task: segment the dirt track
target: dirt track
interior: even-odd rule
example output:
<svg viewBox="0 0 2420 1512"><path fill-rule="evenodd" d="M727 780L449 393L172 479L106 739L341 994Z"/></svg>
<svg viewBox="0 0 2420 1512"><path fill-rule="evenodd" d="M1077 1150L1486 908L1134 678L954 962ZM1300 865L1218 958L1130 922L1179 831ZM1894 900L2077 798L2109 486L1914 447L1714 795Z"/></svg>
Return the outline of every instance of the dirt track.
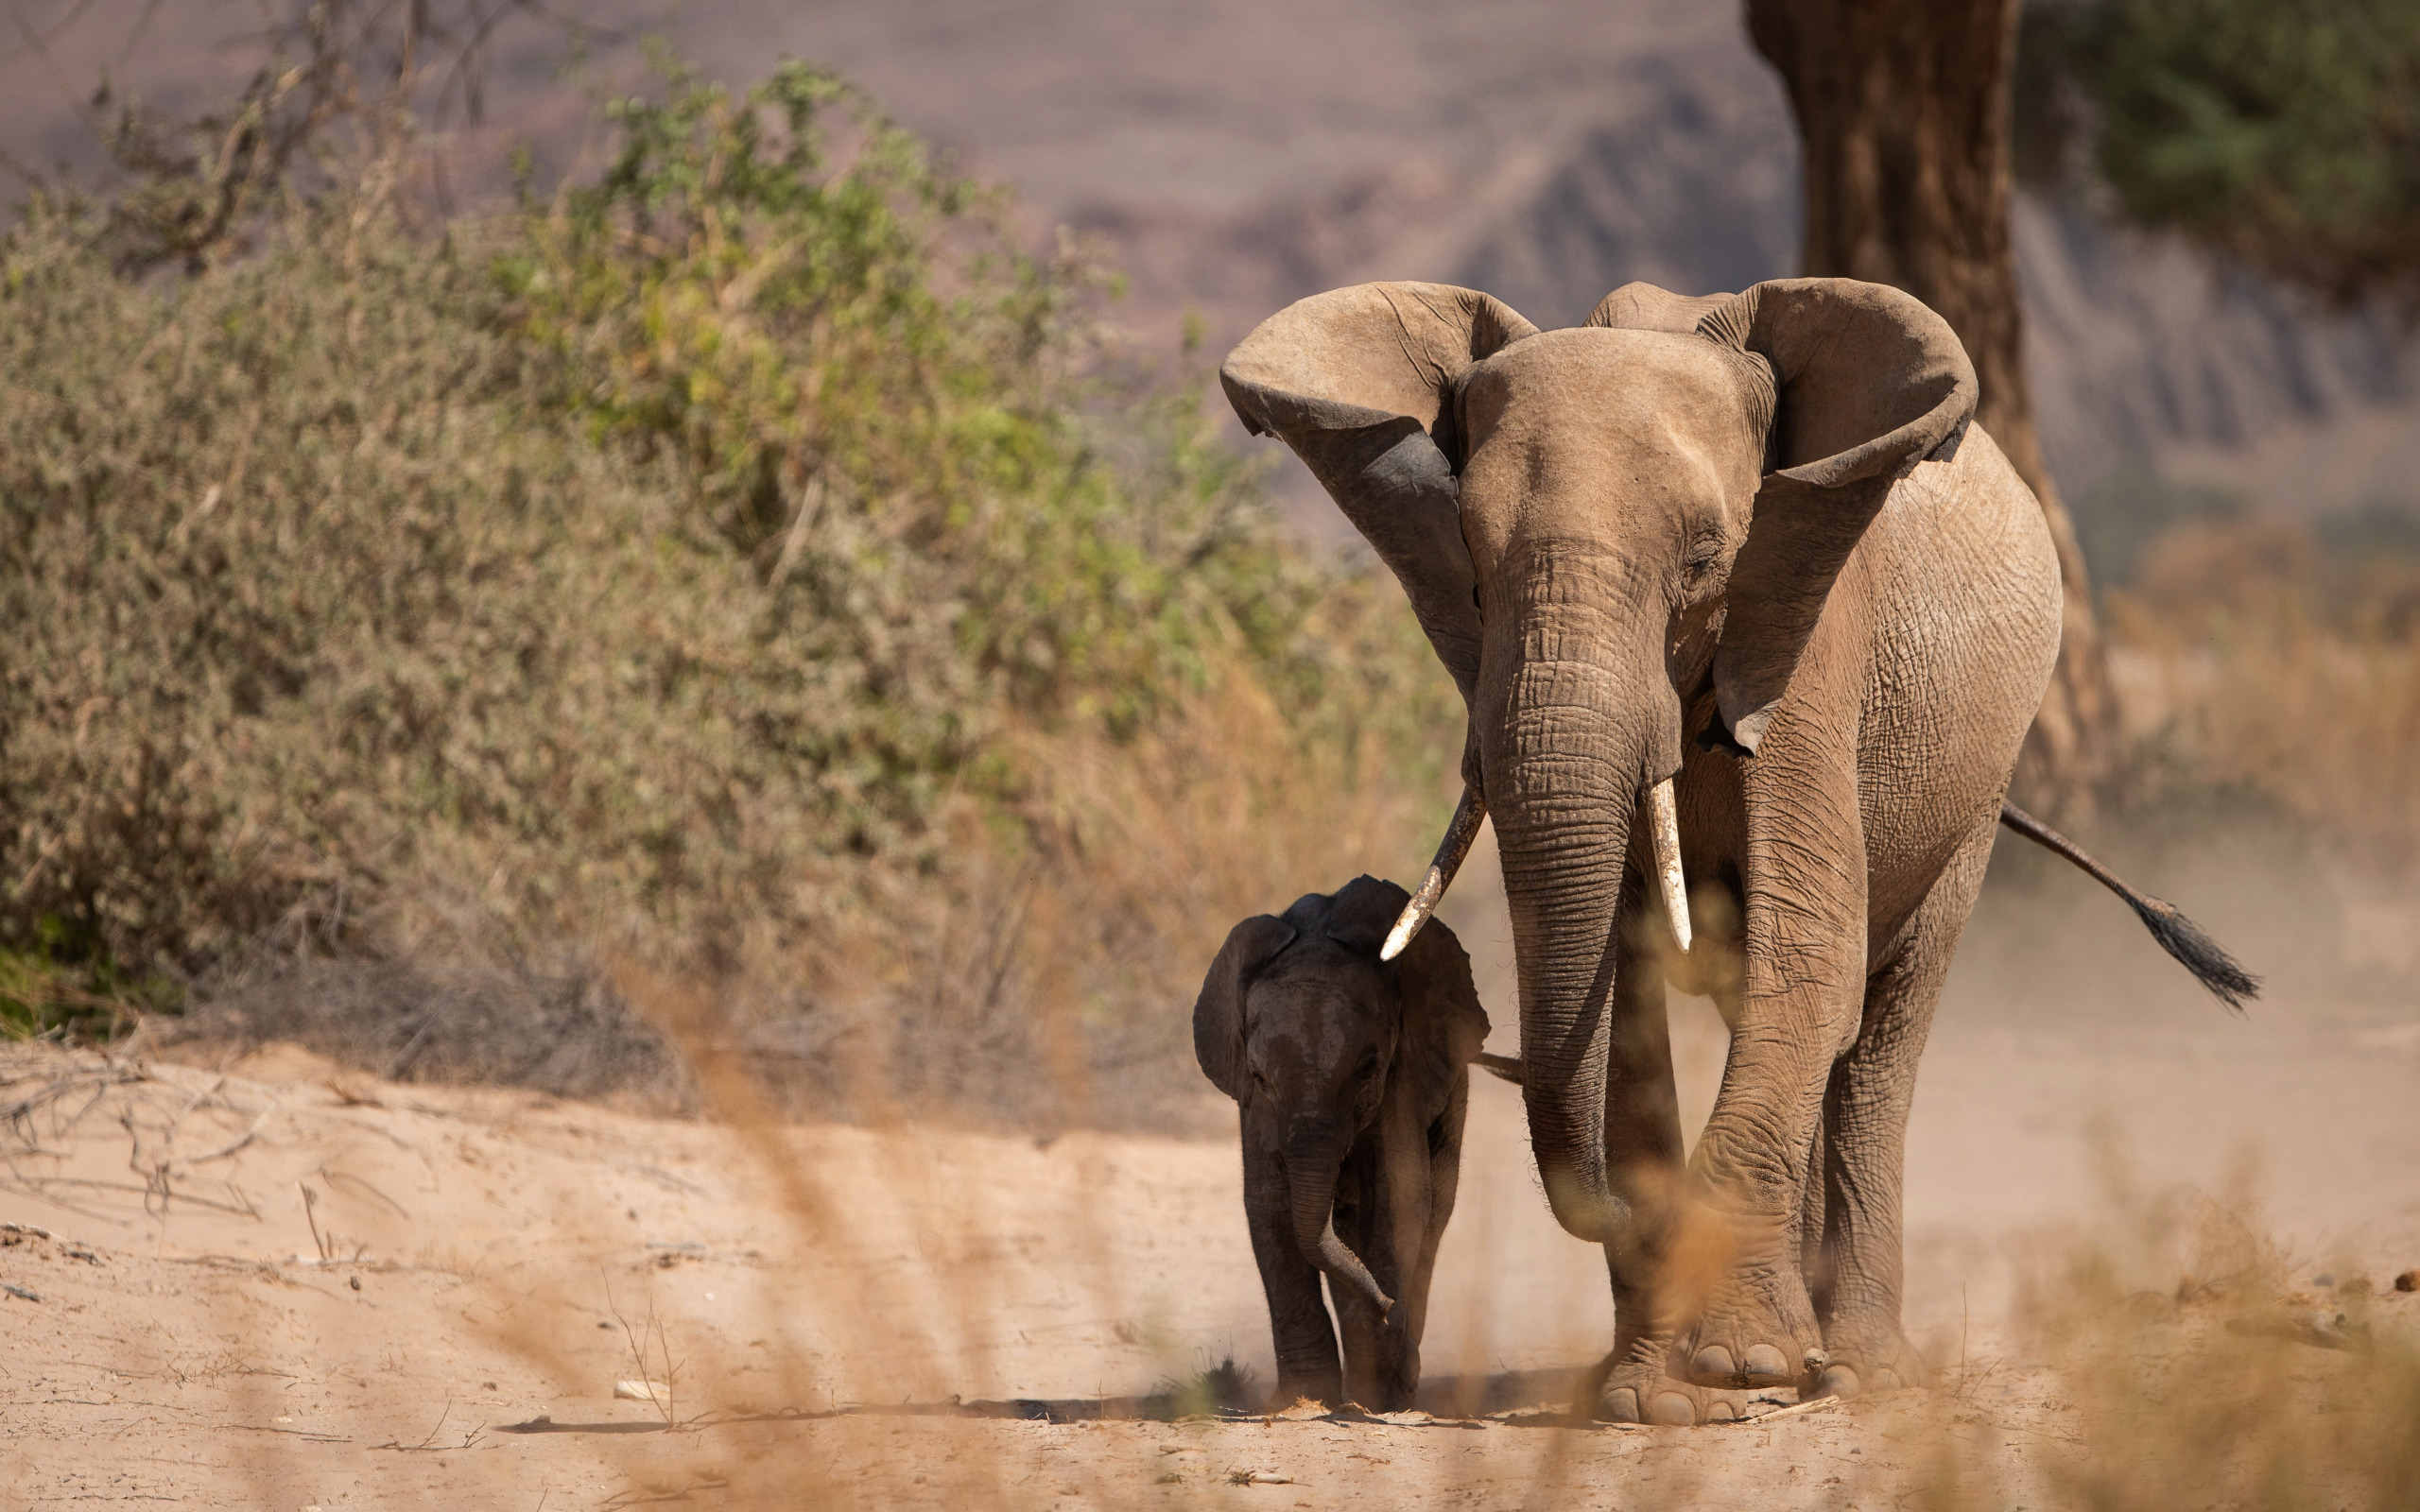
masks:
<svg viewBox="0 0 2420 1512"><path fill-rule="evenodd" d="M2325 1268L2385 1278L2420 1262L2420 1021L2387 1000L2311 996L2288 973L2264 1008L2238 1022L2166 988L2155 966L2060 976L1987 936L1970 951L1928 1054L1910 1149L1910 1320L1948 1389L1701 1431L1581 1431L1478 1422L1077 1423L863 1415L742 1423L740 1416L1023 1398L1081 1402L1144 1393L1229 1353L1270 1380L1265 1329L1230 1145L1074 1133L1051 1143L920 1128L747 1128L645 1119L526 1094L384 1086L284 1049L224 1069L123 1066L31 1046L6 1052L10 1103L49 1086L60 1093L16 1124L0 1220L52 1233L0 1232L1 1509L145 1498L203 1507L592 1507L686 1490L703 1504L1299 1505L1599 1503L1601 1495L1755 1494L1763 1505L1884 1504L1949 1434L2022 1488L2077 1441L2071 1418L2010 1322L2013 1279L2048 1233L2090 1228L2101 1167L2122 1154L2137 1190L2224 1187L2249 1154L2298 1279ZM1552 1396L1552 1369L1586 1364L1610 1328L1599 1257L1553 1228L1530 1171L1513 1089L1480 1078L1461 1201L1441 1265L1426 1357L1440 1414ZM1703 1005L1680 1005L1685 1110L1701 1116L1720 1070L1720 1041ZM669 1350L678 1434L646 1401L614 1400L614 1383L640 1376L634 1340L660 1379ZM2306 1349L2296 1374L2360 1368L2349 1357ZM2095 1000L2057 1010L2027 996L2073 992L2084 981ZM2411 1324L2420 1302L2389 1297L2380 1316Z"/></svg>
<svg viewBox="0 0 2420 1512"><path fill-rule="evenodd" d="M1568 1434L1514 1427L1087 1424L860 1418L640 1435L654 1410L610 1396L652 1313L676 1361L677 1415L823 1410L837 1404L1139 1393L1229 1349L1250 1361L1267 1349L1228 1150L1219 1145L1072 1135L1051 1144L921 1131L788 1130L777 1147L852 1208L846 1239L785 1209L749 1136L522 1097L364 1085L288 1052L245 1063L231 1079L180 1067L110 1091L65 1142L72 1159L19 1165L113 1185L48 1188L77 1211L11 1193L0 1212L62 1236L1 1235L0 1278L42 1299L5 1298L10 1507L140 1495L207 1506L596 1506L635 1487L783 1486L802 1473L868 1502L954 1506L1004 1482L1017 1503L1134 1504L1144 1486L1267 1501L1279 1486L1228 1487L1230 1471L1289 1474L1288 1504L1333 1504L1372 1476L1512 1504L1558 1453L1578 1487L1677 1482L1801 1486L1814 1504L1841 1486L1911 1470L1892 1441L1923 1442L1941 1402L1915 1398L1701 1434ZM2078 1157L2055 1109L2068 1079L2125 1073L2107 1057L2045 1061L2042 1045L1987 1036L1939 1056L1933 1086L2014 1103L2031 1137L2006 1142L1945 1117L1919 1177L1914 1308L1945 1359L2000 1357L2001 1272L1981 1219ZM1606 1321L1596 1257L1538 1220L1509 1088L1479 1092L1473 1163L1431 1339L1432 1378L1583 1363ZM237 1158L171 1167L175 1199L147 1217L118 1113L169 1119L201 1093L178 1146L203 1155L259 1126ZM2007 1367L1958 1406L2015 1453L2059 1437L2039 1373ZM2348 1050L2327 1073L2337 1111L2389 1106L2413 1070L2409 1053L2360 1056ZM2378 1272L2420 1247L2410 1161L2356 1253ZM2212 1108L2240 1107L2264 1060L2252 1053L2209 1065ZM2360 1149L2360 1130L2345 1118L2308 1127L2310 1153ZM1968 1143L1991 1165L1971 1182L1945 1169ZM541 1418L575 1432L506 1434ZM1945 1337L1963 1293L1965 1339ZM361 1261L320 1263L322 1242Z"/></svg>

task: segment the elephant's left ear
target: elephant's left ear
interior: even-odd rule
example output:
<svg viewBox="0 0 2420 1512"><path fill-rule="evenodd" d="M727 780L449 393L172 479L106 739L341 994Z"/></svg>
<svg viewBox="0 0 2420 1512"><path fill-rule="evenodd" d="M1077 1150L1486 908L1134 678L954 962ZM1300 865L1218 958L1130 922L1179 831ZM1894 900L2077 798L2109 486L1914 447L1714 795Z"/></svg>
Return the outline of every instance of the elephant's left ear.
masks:
<svg viewBox="0 0 2420 1512"><path fill-rule="evenodd" d="M1816 627L1834 580L1895 485L1924 460L1950 461L1975 409L1979 388L1971 362L1948 322L1912 296L1891 286L1842 279L1800 279L1760 283L1701 317L1698 334L1762 357L1773 372L1776 393L1769 455L1777 466L1759 485L1748 537L1730 572L1724 624L1713 664L1720 715L1740 747L1754 751Z"/></svg>

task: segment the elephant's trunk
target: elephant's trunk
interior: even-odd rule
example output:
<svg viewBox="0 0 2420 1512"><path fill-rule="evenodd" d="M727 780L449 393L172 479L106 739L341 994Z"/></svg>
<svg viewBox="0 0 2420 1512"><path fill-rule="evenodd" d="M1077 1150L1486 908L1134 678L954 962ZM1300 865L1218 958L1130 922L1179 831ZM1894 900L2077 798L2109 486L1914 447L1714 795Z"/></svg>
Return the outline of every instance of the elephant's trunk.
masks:
<svg viewBox="0 0 2420 1512"><path fill-rule="evenodd" d="M1288 1140L1286 1161L1296 1241L1301 1252L1329 1277L1333 1285L1352 1287L1376 1306L1383 1319L1394 1305L1361 1261L1335 1231L1333 1214L1335 1189L1350 1137L1305 1131Z"/></svg>
<svg viewBox="0 0 2420 1512"><path fill-rule="evenodd" d="M1632 829L1651 790L1677 768L1679 711L1650 628L1625 612L1620 583L1583 569L1544 575L1490 654L1520 659L1490 679L1505 698L1501 718L1491 719L1483 769L1500 852L1519 980L1523 1098L1541 1179L1559 1223L1578 1237L1604 1243L1628 1231L1629 1210L1610 1182L1604 1108L1617 988L1616 976Z"/></svg>

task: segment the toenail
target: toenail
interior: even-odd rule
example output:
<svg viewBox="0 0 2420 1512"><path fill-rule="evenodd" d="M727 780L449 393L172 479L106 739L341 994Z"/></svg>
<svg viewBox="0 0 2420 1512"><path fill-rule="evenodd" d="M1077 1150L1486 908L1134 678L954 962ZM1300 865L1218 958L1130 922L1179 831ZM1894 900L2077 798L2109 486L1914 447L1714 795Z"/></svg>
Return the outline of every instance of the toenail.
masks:
<svg viewBox="0 0 2420 1512"><path fill-rule="evenodd" d="M1718 1401L1708 1406L1707 1422L1732 1422L1737 1419L1738 1414L1731 1403L1723 1401Z"/></svg>
<svg viewBox="0 0 2420 1512"><path fill-rule="evenodd" d="M1727 1383L1737 1375L1737 1366L1729 1350L1719 1345L1712 1345L1701 1349L1692 1359L1691 1373L1701 1383L1710 1381Z"/></svg>
<svg viewBox="0 0 2420 1512"><path fill-rule="evenodd" d="M1786 1357L1780 1349L1771 1345L1759 1345L1749 1348L1742 1364L1744 1371L1751 1381L1759 1383L1777 1383L1789 1378L1790 1373Z"/></svg>
<svg viewBox="0 0 2420 1512"><path fill-rule="evenodd" d="M1600 1415L1603 1420L1620 1422L1639 1422L1644 1420L1638 1409L1638 1398L1635 1389L1625 1387L1616 1389L1606 1394L1600 1404Z"/></svg>
<svg viewBox="0 0 2420 1512"><path fill-rule="evenodd" d="M1650 1405L1651 1419L1657 1424L1674 1426L1692 1426L1695 1420L1694 1407L1688 1398L1677 1392L1668 1392L1657 1395Z"/></svg>
<svg viewBox="0 0 2420 1512"><path fill-rule="evenodd" d="M1833 1365L1823 1371L1818 1383L1818 1395L1838 1397L1843 1400L1853 1399L1860 1394L1861 1383L1856 1369L1843 1365Z"/></svg>

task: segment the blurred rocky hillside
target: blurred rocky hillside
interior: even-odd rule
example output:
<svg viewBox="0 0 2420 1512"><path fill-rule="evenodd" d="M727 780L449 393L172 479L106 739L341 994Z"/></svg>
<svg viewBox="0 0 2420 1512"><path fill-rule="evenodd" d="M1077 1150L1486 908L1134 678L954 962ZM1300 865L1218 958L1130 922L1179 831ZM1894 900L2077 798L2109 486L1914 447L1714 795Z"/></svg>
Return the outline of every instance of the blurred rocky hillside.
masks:
<svg viewBox="0 0 2420 1512"><path fill-rule="evenodd" d="M1325 287L1373 278L1424 278L1489 288L1544 325L1575 322L1612 286L1638 277L1696 293L1790 272L1796 250L1796 151L1779 85L1748 46L1735 7L1664 0L1590 7L1530 0L1477 8L1440 0L725 0L668 11L659 0L580 0L553 9L591 25L586 88L605 88L636 71L639 36L665 29L712 75L754 77L782 54L811 58L847 72L975 171L1016 183L1043 233L1054 223L1098 236L1132 280L1120 315L1141 353L1171 355L1189 312L1213 355L1282 303ZM2254 280L2215 270L2178 246L2103 224L2085 206L2025 197L2015 219L2044 444L2055 471L2088 513L2098 483L2142 470L2222 480L2257 506L2300 515L2384 507L2420 512L2420 348L2383 320L2329 317ZM16 0L19 37L45 43L0 53L0 148L29 165L93 155L67 92L109 70L123 89L175 108L241 77L259 9L251 0ZM487 123L463 139L527 138L557 162L578 153L579 86L561 77L561 38L526 16L498 27L480 83Z"/></svg>

